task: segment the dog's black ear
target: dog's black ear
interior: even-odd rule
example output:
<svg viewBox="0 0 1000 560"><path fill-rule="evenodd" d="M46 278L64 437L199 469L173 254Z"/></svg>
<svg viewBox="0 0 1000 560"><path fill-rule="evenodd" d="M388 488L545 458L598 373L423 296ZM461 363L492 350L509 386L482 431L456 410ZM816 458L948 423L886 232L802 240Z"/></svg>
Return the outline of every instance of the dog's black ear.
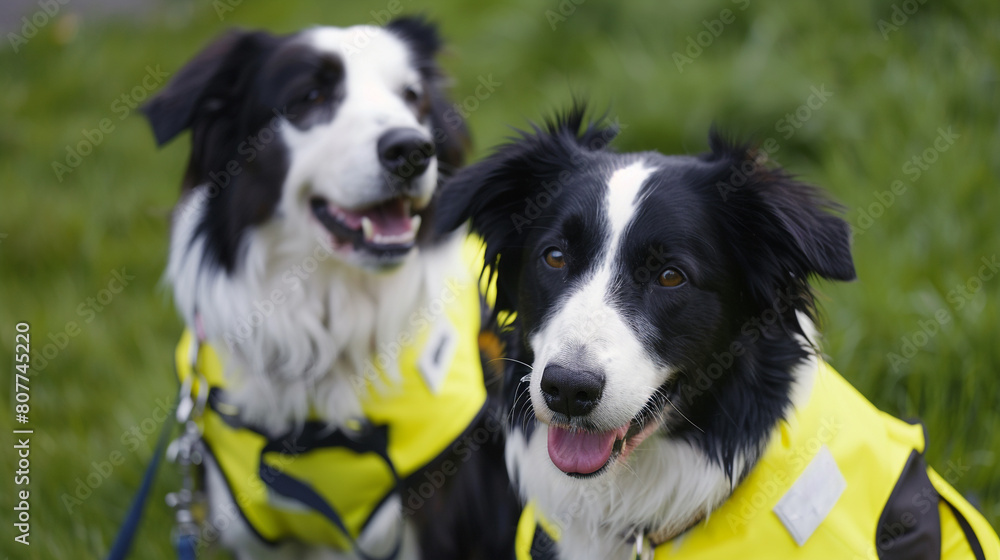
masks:
<svg viewBox="0 0 1000 560"><path fill-rule="evenodd" d="M404 16L395 19L386 24L386 29L394 33L405 40L419 57L427 61L432 61L443 45L437 26L422 16Z"/></svg>
<svg viewBox="0 0 1000 560"><path fill-rule="evenodd" d="M442 48L443 44L436 26L422 17L416 16L397 18L386 25L387 29L401 38L410 46L414 55L414 60L421 74L426 91L426 106L431 122L433 138L435 143L439 169L442 176L448 176L463 165L470 143L468 131L463 116L450 102L445 92L448 82L446 75L437 63L436 58Z"/></svg>
<svg viewBox="0 0 1000 560"><path fill-rule="evenodd" d="M812 305L807 280L811 274L833 280L850 281L856 277L851 251L851 234L849 226L839 215L841 207L830 200L819 188L799 182L782 169L768 166L765 154L748 146L727 141L714 129L710 136L711 153L705 159L719 163L712 187L722 199L721 212L724 235L738 246L733 252L748 276L754 294L770 304L780 295L774 291L793 289L806 305Z"/></svg>
<svg viewBox="0 0 1000 560"><path fill-rule="evenodd" d="M271 35L261 32L251 32L234 30L224 35L205 48L177 73L160 92L141 108L151 124L158 145L163 145L185 130L192 127L197 120L226 109L233 96L243 84L240 78L250 64L245 64L247 60L256 56L261 45L274 39Z"/></svg>
<svg viewBox="0 0 1000 560"><path fill-rule="evenodd" d="M497 272L497 310L515 310L517 282L520 272L525 239L533 228L544 227L546 216L534 213L532 203L543 195L554 201L573 184L565 179L580 158L591 152L603 150L618 132L615 127L601 127L591 124L583 127L586 109L581 103L566 113L551 120L543 127L533 126L532 132L520 132L518 137L499 147L484 160L460 170L440 188L436 203L435 226L440 234L455 230L469 220L473 231L482 237L486 246L485 266L491 272Z"/></svg>

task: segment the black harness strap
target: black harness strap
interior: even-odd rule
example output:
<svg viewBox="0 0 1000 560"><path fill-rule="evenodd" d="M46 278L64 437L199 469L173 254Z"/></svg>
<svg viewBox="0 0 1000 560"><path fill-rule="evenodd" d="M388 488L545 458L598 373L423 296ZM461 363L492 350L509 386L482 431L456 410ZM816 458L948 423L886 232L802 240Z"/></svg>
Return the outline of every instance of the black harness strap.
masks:
<svg viewBox="0 0 1000 560"><path fill-rule="evenodd" d="M225 400L224 390L212 387L209 399L209 405L227 425L235 429L247 429L268 438L260 454L258 468L258 477L271 489L279 495L301 502L330 521L350 544L353 551L363 560L395 560L402 549L403 529L402 520L392 549L384 556L373 555L363 550L354 538L336 508L320 495L311 485L265 463L266 453L278 453L286 455L299 455L321 448L342 448L357 453L373 453L383 461L393 478L394 488L392 492L401 496L402 481L388 453L388 427L362 423L361 429L356 432L337 429L332 430L324 423L312 421L306 423L301 430L292 431L277 438L268 437L267 432L244 422L237 416L223 412Z"/></svg>

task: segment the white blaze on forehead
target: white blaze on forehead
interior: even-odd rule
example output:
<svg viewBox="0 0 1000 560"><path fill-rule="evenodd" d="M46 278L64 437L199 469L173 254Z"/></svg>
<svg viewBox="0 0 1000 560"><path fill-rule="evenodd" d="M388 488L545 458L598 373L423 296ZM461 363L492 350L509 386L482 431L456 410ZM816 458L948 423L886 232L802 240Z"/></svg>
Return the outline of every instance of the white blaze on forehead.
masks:
<svg viewBox="0 0 1000 560"><path fill-rule="evenodd" d="M637 335L622 315L609 301L609 293L614 290L613 270L623 232L632 220L639 202L641 187L655 170L641 160L613 172L608 181L608 191L605 203L609 224L600 258L589 277L583 280L560 304L557 310L532 337L532 345L535 351L534 371L542 371L550 363L573 369L586 369L604 374L606 381L601 401L591 418L596 424L608 429L622 425L638 413L667 374L650 359ZM531 393L536 413L545 421L551 416L541 395L540 375L532 375Z"/></svg>
<svg viewBox="0 0 1000 560"><path fill-rule="evenodd" d="M348 28L318 27L306 31L297 40L317 51L338 58L343 64L343 82L337 89L343 97L337 100L334 114L330 120L312 124L304 129L284 125L282 132L291 160L279 212L286 215L306 208L307 196L317 195L342 208L366 207L382 201L388 194L384 189L383 169L378 156L378 141L391 128L420 129L428 139L432 137L429 115L420 115L403 99L406 87L422 88L421 75L416 66L412 49L406 41L391 31L380 27L363 25ZM415 181L415 196L423 203L429 201L436 185L437 164L434 158L427 171Z"/></svg>
<svg viewBox="0 0 1000 560"><path fill-rule="evenodd" d="M318 50L339 55L344 61L348 74L359 72L380 75L383 79L414 80L420 76L412 66L410 49L400 37L380 27L362 25L346 28L321 27L308 31L307 41Z"/></svg>
<svg viewBox="0 0 1000 560"><path fill-rule="evenodd" d="M605 266L609 264L617 246L622 232L631 220L636 208L638 195L643 184L653 172L654 168L648 167L644 161L638 161L626 167L618 169L613 173L608 182L608 213L611 229L611 237L607 260Z"/></svg>

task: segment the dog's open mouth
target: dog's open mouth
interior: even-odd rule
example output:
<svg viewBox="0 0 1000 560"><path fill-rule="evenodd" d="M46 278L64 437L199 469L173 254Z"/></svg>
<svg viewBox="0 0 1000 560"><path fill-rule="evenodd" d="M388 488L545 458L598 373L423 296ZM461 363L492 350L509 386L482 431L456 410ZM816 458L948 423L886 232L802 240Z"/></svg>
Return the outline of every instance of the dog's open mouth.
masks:
<svg viewBox="0 0 1000 560"><path fill-rule="evenodd" d="M616 429L602 432L592 432L550 424L548 430L548 453L554 465L562 471L572 476L585 477L599 474L617 460L625 460L631 452L647 437L655 431L658 426L656 422L650 422L643 428L635 419L629 423Z"/></svg>
<svg viewBox="0 0 1000 560"><path fill-rule="evenodd" d="M549 457L555 466L570 476L581 478L599 475L617 460L624 461L641 443L661 426L661 417L659 412L666 403L666 391L662 388L656 392L638 414L626 424L617 428L605 431L587 430L556 423L549 423L547 444Z"/></svg>
<svg viewBox="0 0 1000 560"><path fill-rule="evenodd" d="M353 210L342 208L319 196L313 196L310 200L310 207L315 217L333 237L338 246L350 245L355 249L361 249L382 256L398 256L404 254L413 248L421 223L421 216L413 213L410 199L401 197L393 198L369 207Z"/></svg>

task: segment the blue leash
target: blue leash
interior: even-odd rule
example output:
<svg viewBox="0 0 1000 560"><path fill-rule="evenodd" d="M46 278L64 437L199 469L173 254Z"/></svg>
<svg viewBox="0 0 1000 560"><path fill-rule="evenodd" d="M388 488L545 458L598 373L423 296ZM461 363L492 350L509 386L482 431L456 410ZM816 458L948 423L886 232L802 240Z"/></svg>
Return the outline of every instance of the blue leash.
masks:
<svg viewBox="0 0 1000 560"><path fill-rule="evenodd" d="M176 420L175 414L171 413L164 426L159 437L153 456L146 470L141 484L135 496L108 556L108 560L124 560L127 556L134 537L138 530L140 521L159 466L169 441L173 426ZM189 556L182 555L181 544L178 542L178 555L184 560L194 560L194 548L192 539Z"/></svg>
<svg viewBox="0 0 1000 560"><path fill-rule="evenodd" d="M196 560L196 537L193 535L186 535L177 538L175 541L175 545L179 560Z"/></svg>

